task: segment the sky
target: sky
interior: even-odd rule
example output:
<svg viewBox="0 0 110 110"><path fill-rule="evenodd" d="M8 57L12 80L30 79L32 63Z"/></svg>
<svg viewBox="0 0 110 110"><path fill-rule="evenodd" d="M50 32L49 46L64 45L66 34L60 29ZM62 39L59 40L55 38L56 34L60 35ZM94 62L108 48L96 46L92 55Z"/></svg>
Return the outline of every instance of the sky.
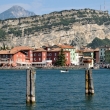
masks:
<svg viewBox="0 0 110 110"><path fill-rule="evenodd" d="M110 14L110 0L0 0L0 13L4 12L5 11L15 5L18 5L29 11L33 12L37 15L49 14L50 13L56 11L68 10L73 9L81 9L88 8L92 9L101 10L103 11L108 10Z"/></svg>

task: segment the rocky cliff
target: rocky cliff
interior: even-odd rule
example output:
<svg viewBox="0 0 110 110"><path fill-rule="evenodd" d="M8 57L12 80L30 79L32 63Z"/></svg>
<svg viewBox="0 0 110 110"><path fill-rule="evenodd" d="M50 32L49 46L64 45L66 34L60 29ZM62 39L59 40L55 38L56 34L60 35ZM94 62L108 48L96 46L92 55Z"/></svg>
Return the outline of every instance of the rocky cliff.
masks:
<svg viewBox="0 0 110 110"><path fill-rule="evenodd" d="M46 45L62 44L65 43L79 46L85 46L89 43L91 43L94 38L97 37L101 39L107 38L110 39L110 21L109 23L110 17L108 13L108 12L99 11L90 9L75 10L71 9L73 10L66 10L59 12L52 12L52 13L40 16L38 15L31 17L20 18L15 19L11 19L0 21L0 26L1 30L6 32L5 37L4 35L5 39L1 39L0 46L1 46L4 44L10 47L21 45L31 46L32 47L36 48Z"/></svg>

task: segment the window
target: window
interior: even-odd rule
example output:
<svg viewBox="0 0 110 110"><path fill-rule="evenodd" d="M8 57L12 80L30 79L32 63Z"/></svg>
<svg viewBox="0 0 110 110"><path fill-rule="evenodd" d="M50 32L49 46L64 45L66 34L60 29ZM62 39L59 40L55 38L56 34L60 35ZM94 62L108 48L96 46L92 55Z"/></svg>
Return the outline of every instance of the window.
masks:
<svg viewBox="0 0 110 110"><path fill-rule="evenodd" d="M48 53L48 56L52 56L52 54L50 53Z"/></svg>
<svg viewBox="0 0 110 110"><path fill-rule="evenodd" d="M55 55L56 57L56 52Z"/></svg>
<svg viewBox="0 0 110 110"><path fill-rule="evenodd" d="M50 56L52 56L51 52L49 55Z"/></svg>
<svg viewBox="0 0 110 110"><path fill-rule="evenodd" d="M56 58L56 56L54 59L55 62Z"/></svg>
<svg viewBox="0 0 110 110"><path fill-rule="evenodd" d="M36 53L34 53L34 56L36 56Z"/></svg>
<svg viewBox="0 0 110 110"><path fill-rule="evenodd" d="M48 59L51 60L51 58Z"/></svg>
<svg viewBox="0 0 110 110"><path fill-rule="evenodd" d="M3 55L3 58L5 58L5 55Z"/></svg>
<svg viewBox="0 0 110 110"><path fill-rule="evenodd" d="M6 57L7 59L7 54Z"/></svg>
<svg viewBox="0 0 110 110"><path fill-rule="evenodd" d="M39 58L39 62L41 59L42 58Z"/></svg>
<svg viewBox="0 0 110 110"><path fill-rule="evenodd" d="M38 56L41 56L41 53L39 53Z"/></svg>
<svg viewBox="0 0 110 110"><path fill-rule="evenodd" d="M25 52L26 56L28 56L28 52Z"/></svg>
<svg viewBox="0 0 110 110"><path fill-rule="evenodd" d="M36 58L34 58L34 61L36 61Z"/></svg>

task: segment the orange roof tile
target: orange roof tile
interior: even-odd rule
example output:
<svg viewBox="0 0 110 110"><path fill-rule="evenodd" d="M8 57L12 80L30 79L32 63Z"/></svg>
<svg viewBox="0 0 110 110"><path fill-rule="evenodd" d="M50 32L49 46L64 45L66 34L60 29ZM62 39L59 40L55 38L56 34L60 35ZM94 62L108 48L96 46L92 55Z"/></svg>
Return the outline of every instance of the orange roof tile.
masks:
<svg viewBox="0 0 110 110"><path fill-rule="evenodd" d="M9 51L11 50L2 50L1 49L0 54L9 54Z"/></svg>
<svg viewBox="0 0 110 110"><path fill-rule="evenodd" d="M16 50L2 50L1 49L0 54L13 54L19 52Z"/></svg>
<svg viewBox="0 0 110 110"><path fill-rule="evenodd" d="M23 50L33 50L33 48L26 46L16 46L18 47L14 47L14 48L10 50L20 50L18 51Z"/></svg>
<svg viewBox="0 0 110 110"><path fill-rule="evenodd" d="M14 54L22 50L32 50L32 48L31 47L19 46L17 47L12 48L14 49L8 50L2 50L1 49L0 54Z"/></svg>

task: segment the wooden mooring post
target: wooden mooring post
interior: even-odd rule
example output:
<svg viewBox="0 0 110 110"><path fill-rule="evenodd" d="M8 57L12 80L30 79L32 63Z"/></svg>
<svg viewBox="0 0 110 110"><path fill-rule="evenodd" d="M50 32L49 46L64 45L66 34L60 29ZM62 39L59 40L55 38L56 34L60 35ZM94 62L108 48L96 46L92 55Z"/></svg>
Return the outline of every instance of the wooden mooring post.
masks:
<svg viewBox="0 0 110 110"><path fill-rule="evenodd" d="M83 61L84 64L86 69L85 72L85 93L88 94L94 94L94 88L93 84L92 71L90 68L92 63L93 63L91 58L85 58Z"/></svg>
<svg viewBox="0 0 110 110"><path fill-rule="evenodd" d="M34 103L35 101L35 85L36 73L34 69L32 68L31 68L27 69L26 73L27 71L26 76L26 102L29 103Z"/></svg>
<svg viewBox="0 0 110 110"><path fill-rule="evenodd" d="M92 71L93 70L89 69L85 71L85 93L88 94L94 94L94 88L93 84Z"/></svg>

